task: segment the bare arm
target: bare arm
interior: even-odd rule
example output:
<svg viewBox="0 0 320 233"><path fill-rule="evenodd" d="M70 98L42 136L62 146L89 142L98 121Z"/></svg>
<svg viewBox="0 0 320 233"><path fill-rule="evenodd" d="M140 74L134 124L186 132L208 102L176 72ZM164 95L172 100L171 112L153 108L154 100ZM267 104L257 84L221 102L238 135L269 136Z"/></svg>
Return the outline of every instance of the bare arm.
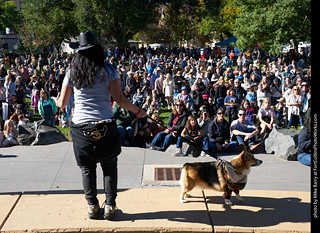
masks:
<svg viewBox="0 0 320 233"><path fill-rule="evenodd" d="M246 136L250 137L258 134L259 131L256 127L255 131L254 131L250 133L242 132L238 130L234 129L233 131L232 129L232 133L237 136L243 135Z"/></svg>
<svg viewBox="0 0 320 233"><path fill-rule="evenodd" d="M57 97L51 97L55 102L57 107L62 108L66 107L68 104L72 94L73 90L71 87L65 86L63 84L61 92L59 93Z"/></svg>

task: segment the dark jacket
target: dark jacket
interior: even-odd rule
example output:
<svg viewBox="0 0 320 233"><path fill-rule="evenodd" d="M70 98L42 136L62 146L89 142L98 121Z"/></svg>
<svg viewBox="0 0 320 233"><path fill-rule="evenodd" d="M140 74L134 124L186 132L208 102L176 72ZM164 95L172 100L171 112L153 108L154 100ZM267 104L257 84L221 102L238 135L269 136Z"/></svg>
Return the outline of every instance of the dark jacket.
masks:
<svg viewBox="0 0 320 233"><path fill-rule="evenodd" d="M224 119L223 120L223 125L224 126L220 127L217 122L217 118L215 118L215 119L211 121L209 125L208 130L209 141L213 143L219 142L219 144L223 144L225 142L230 142L230 127L228 122Z"/></svg>
<svg viewBox="0 0 320 233"><path fill-rule="evenodd" d="M125 128L131 125L136 116L135 116L133 112L130 111L120 107L121 106L117 105L116 106L113 110L114 115L114 119L116 119L116 124L117 126L121 126Z"/></svg>
<svg viewBox="0 0 320 233"><path fill-rule="evenodd" d="M183 81L185 80L183 76L176 76L178 75L174 76L174 82L175 86L174 88L180 92L182 87Z"/></svg>
<svg viewBox="0 0 320 233"><path fill-rule="evenodd" d="M170 115L167 124L167 128L170 129L170 127L172 131L177 131L179 135L180 135L183 130L185 126L187 121L188 115L186 111L183 111L180 116L175 126L173 128L173 120L174 120L176 116L172 113Z"/></svg>
<svg viewBox="0 0 320 233"><path fill-rule="evenodd" d="M237 89L235 86L235 91L236 91L235 95L238 97L239 101L240 104L242 101L246 96L247 92L243 87L239 86Z"/></svg>
<svg viewBox="0 0 320 233"><path fill-rule="evenodd" d="M311 133L306 130L308 129L304 128L300 131L298 138L298 154L304 153L311 154L311 147L312 149L311 140Z"/></svg>
<svg viewBox="0 0 320 233"><path fill-rule="evenodd" d="M222 85L224 86L218 85L215 92L215 98L217 99L221 98L225 98L227 93L227 91L226 86Z"/></svg>

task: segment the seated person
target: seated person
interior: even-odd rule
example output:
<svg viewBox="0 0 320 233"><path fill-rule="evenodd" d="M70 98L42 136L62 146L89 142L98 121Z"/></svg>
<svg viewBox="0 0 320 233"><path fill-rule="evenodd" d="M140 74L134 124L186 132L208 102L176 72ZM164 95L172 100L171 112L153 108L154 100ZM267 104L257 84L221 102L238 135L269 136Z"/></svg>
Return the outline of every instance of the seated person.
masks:
<svg viewBox="0 0 320 233"><path fill-rule="evenodd" d="M154 119L150 121L149 126L150 131L153 138L160 132L164 131L165 130L164 126L164 122L160 119L159 114L155 113L154 112L151 116L152 119Z"/></svg>
<svg viewBox="0 0 320 233"><path fill-rule="evenodd" d="M27 125L25 124L29 122L29 119L25 118L24 114L20 114L18 117L19 120L18 125Z"/></svg>
<svg viewBox="0 0 320 233"><path fill-rule="evenodd" d="M185 126L187 119L187 114L188 114L183 101L182 99L178 99L175 104L174 108L171 113L168 120L167 124L167 128L165 131L159 132L155 138L154 138L150 144L146 144L146 147L149 148L161 151L166 151L167 148L172 144L178 143L177 142L178 136L180 135Z"/></svg>
<svg viewBox="0 0 320 233"><path fill-rule="evenodd" d="M242 108L246 109L246 113L247 115L246 119L250 121L253 121L254 115L254 111L252 107L251 108L250 103L247 99L243 99L241 105Z"/></svg>
<svg viewBox="0 0 320 233"><path fill-rule="evenodd" d="M132 103L138 106L140 106L144 101L144 97L145 97L143 93L142 93L140 88L137 88L137 94L136 92L133 96Z"/></svg>
<svg viewBox="0 0 320 233"><path fill-rule="evenodd" d="M298 158L297 156L298 161L304 165L309 166L311 166L311 150L312 146L311 141L311 117L309 116L303 127L300 132L298 138Z"/></svg>
<svg viewBox="0 0 320 233"><path fill-rule="evenodd" d="M208 140L207 136L204 135L203 131L199 125L197 121L197 117L193 115L190 115L187 120L186 125L181 134L182 135L178 137L177 144L178 151L172 154L173 156L177 156L184 155L182 151L182 143L186 141L187 140L183 137L186 137L193 142L196 143L205 150L208 150Z"/></svg>
<svg viewBox="0 0 320 233"><path fill-rule="evenodd" d="M197 121L199 125L202 129L205 136L209 135L208 134L208 129L210 122L210 116L209 112L205 109L204 110L200 112L200 116L197 120Z"/></svg>
<svg viewBox="0 0 320 233"><path fill-rule="evenodd" d="M272 108L270 107L271 103L271 102L270 98L265 98L262 103L261 107L258 112L258 115L260 123L261 130L260 135L261 133L261 138L263 141L266 137L266 134L270 133L273 128L274 118L274 112Z"/></svg>
<svg viewBox="0 0 320 233"><path fill-rule="evenodd" d="M2 143L3 148L4 147L8 147L12 146L19 145L18 140L17 142L18 132L14 127L15 124L13 120L6 120L4 125L4 129L3 133L4 139Z"/></svg>
<svg viewBox="0 0 320 233"><path fill-rule="evenodd" d="M18 117L21 113L21 106L20 104L16 104L15 107L14 113L11 115L9 119L14 121L14 125L16 126L17 125L19 121Z"/></svg>
<svg viewBox="0 0 320 233"><path fill-rule="evenodd" d="M68 125L69 119L70 117L68 113L67 113L65 108L60 108L60 112L58 118L59 122L59 126L63 128L66 128Z"/></svg>
<svg viewBox="0 0 320 233"><path fill-rule="evenodd" d="M149 128L149 123L147 120L147 118L138 118L137 120L136 118L138 128L134 130L137 132L135 136L135 140L136 146L143 147L145 147L145 143L147 143L150 141L151 133L150 129Z"/></svg>
<svg viewBox="0 0 320 233"><path fill-rule="evenodd" d="M136 117L133 112L130 111L120 107L117 103L114 109L113 108L114 117L116 120L117 127L119 131L120 135L120 137L121 145L134 146L135 144L134 137L134 133L133 129L132 124L133 121Z"/></svg>
<svg viewBox="0 0 320 233"><path fill-rule="evenodd" d="M242 144L248 147L248 151L254 153L260 149L261 149L262 144L260 143L256 143L256 139L255 137L259 132L259 131L250 120L246 120L246 111L244 108L240 108L238 112L238 119L232 122L230 127L232 135L236 137L238 144Z"/></svg>
<svg viewBox="0 0 320 233"><path fill-rule="evenodd" d="M224 107L220 107L217 112L217 117L216 117L211 121L208 129L209 143L209 150L225 151L230 150L237 147L237 142L233 141L230 142L230 126L228 122L224 119L225 115Z"/></svg>

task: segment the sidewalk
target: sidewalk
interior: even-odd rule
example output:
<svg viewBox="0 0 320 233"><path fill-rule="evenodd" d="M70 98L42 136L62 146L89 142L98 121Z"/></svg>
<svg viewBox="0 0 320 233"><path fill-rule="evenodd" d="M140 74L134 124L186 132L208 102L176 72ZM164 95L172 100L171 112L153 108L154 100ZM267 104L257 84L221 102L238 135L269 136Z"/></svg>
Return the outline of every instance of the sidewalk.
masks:
<svg viewBox="0 0 320 233"><path fill-rule="evenodd" d="M179 190L178 181L155 181L154 168L180 168L186 162L212 161L212 158L173 157L171 154L138 148L123 147L123 151L119 157L119 191L117 201L118 210L115 221L91 220L87 219L86 204L82 189L80 170L76 165L73 155L72 143L64 142L57 144L44 146L1 148L0 159L0 226L1 232L23 232L27 231L36 232L104 232L108 231L123 232L212 232L209 215L212 219L216 232L310 232L310 168L295 162L285 161L268 154L257 154L256 157L264 161L261 166L252 168L246 188L241 192L241 196L245 199L245 203L240 203L233 197L234 206L226 207L221 193L208 190L205 191L210 212L208 216L201 190L196 189L191 192L190 202L185 204L179 202ZM102 190L102 172L98 168L98 188ZM104 196L100 190L99 199L101 204L104 200ZM227 159L232 158L234 154L223 157Z"/></svg>

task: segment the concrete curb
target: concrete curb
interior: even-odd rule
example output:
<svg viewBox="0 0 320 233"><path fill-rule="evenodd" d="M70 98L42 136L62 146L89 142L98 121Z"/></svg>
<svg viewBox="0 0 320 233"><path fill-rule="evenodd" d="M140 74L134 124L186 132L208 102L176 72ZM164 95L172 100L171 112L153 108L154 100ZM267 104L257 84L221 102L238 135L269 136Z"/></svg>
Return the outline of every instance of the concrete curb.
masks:
<svg viewBox="0 0 320 233"><path fill-rule="evenodd" d="M88 219L86 211L86 202L82 194L23 194L2 227L1 232L120 232L212 232L212 228L200 189L193 190L187 204L180 204L179 199L180 188L144 188L142 189L130 189L119 192L117 200L118 208L115 221L97 220ZM246 202L240 203L233 198L234 205L230 207L223 205L224 201L220 193L207 190L206 193L210 214L213 220L215 232L260 232L265 233L278 232L282 233L301 232L310 232L311 225L310 220L310 192L267 191L244 190L242 194ZM104 202L104 195L98 194L99 203ZM5 201L4 196L0 196L0 205Z"/></svg>

